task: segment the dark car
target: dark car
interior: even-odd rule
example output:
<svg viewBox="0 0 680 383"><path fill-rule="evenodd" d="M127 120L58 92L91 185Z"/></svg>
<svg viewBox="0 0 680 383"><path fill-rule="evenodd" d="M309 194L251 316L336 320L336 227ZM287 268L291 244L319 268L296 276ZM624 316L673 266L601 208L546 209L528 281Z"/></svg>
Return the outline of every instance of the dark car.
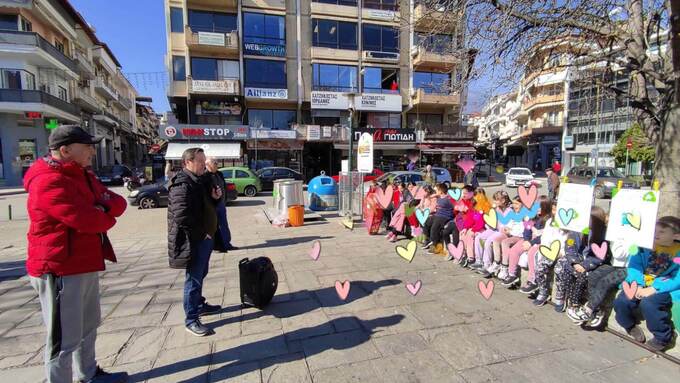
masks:
<svg viewBox="0 0 680 383"><path fill-rule="evenodd" d="M262 183L262 190L273 190L273 182L280 179L285 179L304 180L303 175L289 168L281 167L266 167L268 168L263 168L257 171L256 174L260 179Z"/></svg>
<svg viewBox="0 0 680 383"><path fill-rule="evenodd" d="M639 189L640 185L635 180L625 177L620 171L615 168L609 167L598 167L597 172L597 177L595 177L595 168L588 166L578 166L570 169L567 175L568 181L579 184L590 184L593 178L596 178L595 190L594 191L595 197L600 199L608 197L611 197L613 188L617 187L618 181L621 180L623 188L628 188Z"/></svg>
<svg viewBox="0 0 680 383"><path fill-rule="evenodd" d="M127 198L130 205L135 206L139 206L140 209L147 209L159 207L164 207L168 205L168 196L167 183L159 183L143 186L131 192L130 193ZM227 181L226 186L226 201L233 201L237 199L237 192L235 184Z"/></svg>
<svg viewBox="0 0 680 383"><path fill-rule="evenodd" d="M98 178L103 184L112 185L123 185L124 182L123 177L133 177L133 172L129 167L122 165L114 165L112 166L106 166L102 168L96 173Z"/></svg>

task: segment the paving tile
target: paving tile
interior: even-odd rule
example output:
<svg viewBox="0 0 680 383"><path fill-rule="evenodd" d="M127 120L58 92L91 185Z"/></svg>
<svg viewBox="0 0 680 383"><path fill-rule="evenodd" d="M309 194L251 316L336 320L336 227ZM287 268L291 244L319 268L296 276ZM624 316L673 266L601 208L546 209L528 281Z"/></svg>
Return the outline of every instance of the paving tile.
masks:
<svg viewBox="0 0 680 383"><path fill-rule="evenodd" d="M336 366L344 364L357 362L377 358L382 356L370 339L370 335L366 332L361 330L355 330L341 333L322 336L307 339L302 341L303 348L309 368L313 371Z"/></svg>

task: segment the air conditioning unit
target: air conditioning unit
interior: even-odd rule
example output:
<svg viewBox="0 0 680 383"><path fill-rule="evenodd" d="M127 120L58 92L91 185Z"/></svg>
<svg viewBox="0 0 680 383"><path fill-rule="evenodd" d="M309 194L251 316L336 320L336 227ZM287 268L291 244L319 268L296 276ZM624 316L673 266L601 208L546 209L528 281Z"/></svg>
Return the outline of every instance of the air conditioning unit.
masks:
<svg viewBox="0 0 680 383"><path fill-rule="evenodd" d="M390 61L390 62L399 60L399 53L393 52L368 51L363 51L363 59L368 60Z"/></svg>
<svg viewBox="0 0 680 383"><path fill-rule="evenodd" d="M78 81L78 86L82 88L86 88L90 86L90 80L85 79L83 80Z"/></svg>

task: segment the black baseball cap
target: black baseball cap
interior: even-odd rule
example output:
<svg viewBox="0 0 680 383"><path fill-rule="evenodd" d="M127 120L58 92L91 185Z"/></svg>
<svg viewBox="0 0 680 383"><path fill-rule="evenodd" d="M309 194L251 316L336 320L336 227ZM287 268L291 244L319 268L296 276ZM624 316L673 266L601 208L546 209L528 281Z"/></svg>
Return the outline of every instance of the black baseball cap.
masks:
<svg viewBox="0 0 680 383"><path fill-rule="evenodd" d="M53 150L65 145L76 143L87 144L96 144L100 142L103 137L95 137L86 132L80 125L60 125L51 132L48 141L49 148Z"/></svg>

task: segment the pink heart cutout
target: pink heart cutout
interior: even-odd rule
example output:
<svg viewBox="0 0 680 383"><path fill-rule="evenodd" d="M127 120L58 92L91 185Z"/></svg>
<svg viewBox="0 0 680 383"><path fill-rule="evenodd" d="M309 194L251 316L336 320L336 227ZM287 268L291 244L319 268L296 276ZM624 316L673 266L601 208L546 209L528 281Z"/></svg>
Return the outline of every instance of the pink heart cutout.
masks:
<svg viewBox="0 0 680 383"><path fill-rule="evenodd" d="M595 255L598 259L603 260L605 259L607 253L608 245L606 241L601 244L602 245L598 245L595 243L591 244L591 249Z"/></svg>
<svg viewBox="0 0 680 383"><path fill-rule="evenodd" d="M518 194L523 205L529 209L530 209L536 200L538 191L535 185L531 185L527 193L526 186L520 186L518 189Z"/></svg>
<svg viewBox="0 0 680 383"><path fill-rule="evenodd" d="M622 286L624 293L629 300L631 300L635 298L636 293L638 289L638 285L636 281L634 281L630 284L626 281L622 282Z"/></svg>
<svg viewBox="0 0 680 383"><path fill-rule="evenodd" d="M423 231L421 227L416 227L412 229L412 235L415 237L417 237L423 234Z"/></svg>
<svg viewBox="0 0 680 383"><path fill-rule="evenodd" d="M345 280L342 284L340 281L336 281L335 284L335 288L339 298L344 301L347 297L349 293L350 289L350 282Z"/></svg>
<svg viewBox="0 0 680 383"><path fill-rule="evenodd" d="M406 284L406 286L407 290L414 296L418 293L422 285L422 282L419 280L417 280L414 285L410 283Z"/></svg>
<svg viewBox="0 0 680 383"><path fill-rule="evenodd" d="M674 258L673 261L674 263L679 264L680 264L680 257L676 257L678 258Z"/></svg>
<svg viewBox="0 0 680 383"><path fill-rule="evenodd" d="M456 165L461 168L464 172L466 174L470 172L475 166L475 161L466 159L457 162Z"/></svg>
<svg viewBox="0 0 680 383"><path fill-rule="evenodd" d="M377 188L376 193L377 198L379 203L383 209L386 209L389 205L392 199L394 191L392 185L388 185L384 192L381 188Z"/></svg>
<svg viewBox="0 0 680 383"><path fill-rule="evenodd" d="M489 280L486 284L484 281L480 280L478 283L478 288L482 296L488 301L491 297L492 296L495 285L493 280Z"/></svg>
<svg viewBox="0 0 680 383"><path fill-rule="evenodd" d="M447 246L448 251L457 261L461 259L463 254L464 245L462 241L460 241L457 246L454 247L452 243L449 243Z"/></svg>
<svg viewBox="0 0 680 383"><path fill-rule="evenodd" d="M309 253L309 255L312 259L316 261L319 258L321 249L321 245L319 241L314 241L312 248Z"/></svg>

